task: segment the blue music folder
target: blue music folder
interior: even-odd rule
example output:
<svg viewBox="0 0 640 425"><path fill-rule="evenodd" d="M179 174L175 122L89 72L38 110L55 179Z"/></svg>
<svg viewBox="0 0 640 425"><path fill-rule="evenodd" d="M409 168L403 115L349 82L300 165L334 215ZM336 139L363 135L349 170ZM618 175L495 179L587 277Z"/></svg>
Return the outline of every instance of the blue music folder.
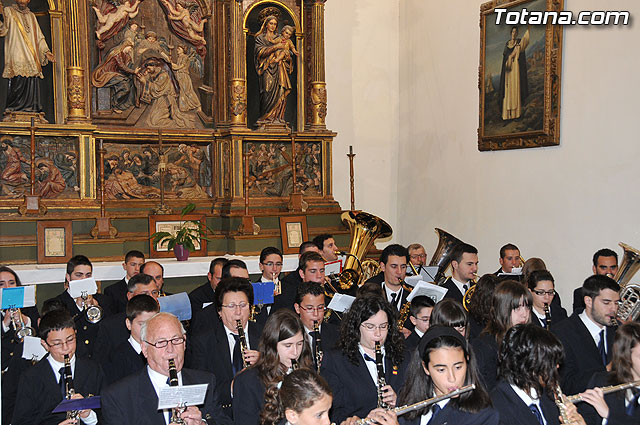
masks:
<svg viewBox="0 0 640 425"><path fill-rule="evenodd" d="M191 304L187 292L182 292L174 295L159 297L158 300L160 307L160 311L170 313L176 316L181 321L190 320L192 315Z"/></svg>
<svg viewBox="0 0 640 425"><path fill-rule="evenodd" d="M52 413L58 413L71 411L76 410L80 410L95 409L100 408L101 404L100 400L100 396L93 396L85 398L77 399L65 399L56 406Z"/></svg>
<svg viewBox="0 0 640 425"><path fill-rule="evenodd" d="M266 305L274 303L274 294L275 286L274 282L255 282L257 283L252 283L254 292L254 305Z"/></svg>
<svg viewBox="0 0 640 425"><path fill-rule="evenodd" d="M0 309L31 307L35 305L35 285L28 285L26 286L4 288L0 289Z"/></svg>

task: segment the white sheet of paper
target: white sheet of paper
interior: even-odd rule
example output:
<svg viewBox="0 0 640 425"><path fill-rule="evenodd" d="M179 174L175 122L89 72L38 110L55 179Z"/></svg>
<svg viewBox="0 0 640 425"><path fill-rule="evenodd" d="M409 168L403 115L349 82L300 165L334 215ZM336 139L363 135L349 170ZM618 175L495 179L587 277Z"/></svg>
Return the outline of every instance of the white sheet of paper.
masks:
<svg viewBox="0 0 640 425"><path fill-rule="evenodd" d="M416 276L407 276L405 279L405 281L409 286L414 287L416 286L419 281L424 280L420 275Z"/></svg>
<svg viewBox="0 0 640 425"><path fill-rule="evenodd" d="M421 267L420 274L425 282L433 282L438 271L438 266L427 266L422 268Z"/></svg>
<svg viewBox="0 0 640 425"><path fill-rule="evenodd" d="M44 348L41 343L41 339L37 337L29 336L25 336L24 338L22 358L29 360L39 360L48 353Z"/></svg>
<svg viewBox="0 0 640 425"><path fill-rule="evenodd" d="M211 302L205 302L207 303L203 303L201 308L203 309L207 307L213 303Z"/></svg>
<svg viewBox="0 0 640 425"><path fill-rule="evenodd" d="M426 296L434 300L435 303L441 301L449 289L430 283L420 280L416 285L409 295L407 297L407 301L411 301L414 297L419 296Z"/></svg>
<svg viewBox="0 0 640 425"><path fill-rule="evenodd" d="M200 405L204 403L208 384L199 384L195 385L189 385L161 388L158 398L158 410L174 408L180 406L178 405L189 406Z"/></svg>
<svg viewBox="0 0 640 425"><path fill-rule="evenodd" d="M355 297L348 295L337 293L336 292L327 307L337 312L343 312L349 309L354 301Z"/></svg>
<svg viewBox="0 0 640 425"><path fill-rule="evenodd" d="M81 297L84 292L87 295L92 295L97 293L97 285L95 279L92 277L84 279L78 280L74 280L69 282L69 293L72 298L76 298Z"/></svg>
<svg viewBox="0 0 640 425"><path fill-rule="evenodd" d="M342 264L340 260L335 260L337 261L328 262L324 264L325 268L325 276L329 276L332 274L340 274L341 270Z"/></svg>
<svg viewBox="0 0 640 425"><path fill-rule="evenodd" d="M24 291L24 301L22 305L15 308L31 307L36 305L36 296L35 285L23 285ZM0 289L0 306L2 303L2 289Z"/></svg>

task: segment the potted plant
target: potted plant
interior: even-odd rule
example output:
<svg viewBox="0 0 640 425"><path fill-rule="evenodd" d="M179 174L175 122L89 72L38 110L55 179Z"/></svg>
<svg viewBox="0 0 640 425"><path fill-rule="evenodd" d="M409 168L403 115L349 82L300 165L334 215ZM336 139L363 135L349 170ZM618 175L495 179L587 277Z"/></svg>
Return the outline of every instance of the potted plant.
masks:
<svg viewBox="0 0 640 425"><path fill-rule="evenodd" d="M202 239L209 240L206 237L207 230L211 232L213 231L199 220L185 220L180 222L180 226L178 230L175 234L163 231L153 233L150 237L155 245L166 243L168 250L173 250L177 261L184 261L188 259L190 252L196 250L195 245L200 243ZM194 211L196 207L195 203L190 203L185 206L181 212L181 217L184 217Z"/></svg>

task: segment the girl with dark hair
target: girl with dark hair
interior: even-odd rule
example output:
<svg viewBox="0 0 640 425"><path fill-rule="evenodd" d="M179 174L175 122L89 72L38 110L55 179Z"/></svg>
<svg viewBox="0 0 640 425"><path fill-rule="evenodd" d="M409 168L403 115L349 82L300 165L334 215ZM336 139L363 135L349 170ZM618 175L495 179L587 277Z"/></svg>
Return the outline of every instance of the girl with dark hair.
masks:
<svg viewBox="0 0 640 425"><path fill-rule="evenodd" d="M469 327L468 314L461 304L457 301L451 298L445 298L435 305L431 314L430 325L440 325L452 327L460 333L463 337L467 338Z"/></svg>
<svg viewBox="0 0 640 425"><path fill-rule="evenodd" d="M530 274L526 283L532 296L531 323L538 325L547 329L553 324L555 324L567 318L567 311L558 304L553 302L556 296L554 279L550 272L546 270L537 270ZM545 313L545 305L548 312L548 314Z"/></svg>
<svg viewBox="0 0 640 425"><path fill-rule="evenodd" d="M532 302L531 293L522 285L518 282L513 280L505 280L497 286L493 296L490 319L480 336L471 342L478 359L478 366L484 380L486 387L490 390L495 386L497 374L498 349L507 330L516 325L530 322L530 311Z"/></svg>
<svg viewBox="0 0 640 425"><path fill-rule="evenodd" d="M386 300L377 296L364 296L356 299L343 318L339 343L336 349L325 352L322 363L321 373L327 380L334 393L332 416L334 422L339 423L351 416L363 417L378 405L378 374L375 359L375 343L380 342L383 361L385 385L381 386L383 401L392 408L396 405L396 393L404 381L404 374L407 362L405 351L404 339L397 327L396 312Z"/></svg>
<svg viewBox="0 0 640 425"><path fill-rule="evenodd" d="M477 282L470 302L468 306L469 316L469 332L468 339L471 340L479 336L482 331L486 326L489 320L493 294L500 281L498 277L492 274L484 274Z"/></svg>
<svg viewBox="0 0 640 425"><path fill-rule="evenodd" d="M588 390L581 394L585 402L578 405L579 410L589 425L594 424L602 425L603 419L607 419L607 425L619 425L640 424L640 406L638 402L640 398L640 388L636 387L629 389L608 394L603 397L601 387L626 383L640 381L640 324L636 322L630 322L619 327L615 336L612 352L611 370L607 372L599 372L593 375L588 385Z"/></svg>
<svg viewBox="0 0 640 425"><path fill-rule="evenodd" d="M258 425L260 421L260 413L265 402L265 393L274 389L282 380L282 379L295 368L294 364L302 368L313 368L312 358L309 344L305 342L303 325L298 316L290 310L282 309L273 313L267 320L259 344L260 358L255 364L236 375L232 384L233 399L232 403L234 422L239 425Z"/></svg>
<svg viewBox="0 0 640 425"><path fill-rule="evenodd" d="M276 425L285 422L290 425L304 425L321 424L326 425L330 424L329 413L333 399L331 390L325 380L313 371L308 369L298 369L283 378L281 386L274 386L265 393L265 405L261 415L261 423L265 425Z"/></svg>
<svg viewBox="0 0 640 425"><path fill-rule="evenodd" d="M533 324L514 325L507 331L501 346L499 357L499 380L492 393L492 399L495 408L500 412L500 424L517 425L556 425L560 423L559 419L560 413L555 401L559 384L558 366L563 359L563 349L561 343L552 333ZM585 423L573 404L565 403L569 419L575 424Z"/></svg>
<svg viewBox="0 0 640 425"><path fill-rule="evenodd" d="M398 405L412 404L430 398L443 395L465 386L475 384L476 388L457 397L444 400L426 408L407 413L398 418L401 425L418 425L422 424L439 425L447 423L461 425L494 425L499 423L498 413L491 407L491 401L479 377L472 352L466 339L458 332L451 327L436 325L432 325L423 336L417 348L414 352L406 374L407 378L398 396Z"/></svg>

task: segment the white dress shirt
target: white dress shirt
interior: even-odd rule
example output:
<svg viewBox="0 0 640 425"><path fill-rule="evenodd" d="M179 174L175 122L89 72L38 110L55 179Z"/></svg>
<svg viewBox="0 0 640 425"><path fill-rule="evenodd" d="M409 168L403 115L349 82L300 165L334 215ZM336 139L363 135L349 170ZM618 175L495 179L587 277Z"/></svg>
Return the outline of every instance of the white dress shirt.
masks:
<svg viewBox="0 0 640 425"><path fill-rule="evenodd" d="M604 328L604 339L605 337L604 344L605 352L607 352L607 347L606 340L607 332L606 327L596 323L587 316L586 311L584 311L578 316L582 321L591 335L596 346L597 347L600 341L600 333Z"/></svg>
<svg viewBox="0 0 640 425"><path fill-rule="evenodd" d="M148 374L157 396L159 396L160 389L167 388L171 385L167 384L168 376L162 374L154 370L149 366L147 366L147 370ZM171 409L164 409L163 412L165 420L168 425L170 423ZM178 384L179 386L183 385L181 371L177 373L178 377Z"/></svg>
<svg viewBox="0 0 640 425"><path fill-rule="evenodd" d="M525 404L528 408L532 404L536 405L539 411L543 421L543 425L547 425L547 421L545 417L541 407L540 400L535 389L531 388L531 397L524 391L511 383L511 387L514 391L520 398Z"/></svg>
<svg viewBox="0 0 640 425"><path fill-rule="evenodd" d="M383 287L385 291L387 299L389 303L392 303L392 294L396 293L395 305L396 309L400 310L401 307L402 295L403 288L402 287L397 291L393 291L385 284L387 283L383 283Z"/></svg>
<svg viewBox="0 0 640 425"><path fill-rule="evenodd" d="M233 353L235 348L236 340L233 334L238 335L237 329L231 330L224 325L223 325L225 333L227 334L227 337L229 348L231 362L233 363ZM249 339L248 326L248 321L244 328L245 339L247 344L247 348L251 347Z"/></svg>
<svg viewBox="0 0 640 425"><path fill-rule="evenodd" d="M130 336L128 340L128 341L136 353L139 354L141 353L141 344L136 341L133 337L134 336Z"/></svg>
<svg viewBox="0 0 640 425"><path fill-rule="evenodd" d="M464 288L465 284L467 288L467 290L471 287L471 283L470 281L465 283L458 281L455 278L451 277L451 280L462 294L464 295L466 291Z"/></svg>
<svg viewBox="0 0 640 425"><path fill-rule="evenodd" d="M375 385L377 386L378 379L378 375L377 368L375 361L368 361L364 359L365 352L361 344L358 345L359 350L371 377ZM385 348L382 344L381 349L383 360L383 369L385 365ZM375 360L375 353L372 358ZM368 353L367 356L372 357L368 355Z"/></svg>

